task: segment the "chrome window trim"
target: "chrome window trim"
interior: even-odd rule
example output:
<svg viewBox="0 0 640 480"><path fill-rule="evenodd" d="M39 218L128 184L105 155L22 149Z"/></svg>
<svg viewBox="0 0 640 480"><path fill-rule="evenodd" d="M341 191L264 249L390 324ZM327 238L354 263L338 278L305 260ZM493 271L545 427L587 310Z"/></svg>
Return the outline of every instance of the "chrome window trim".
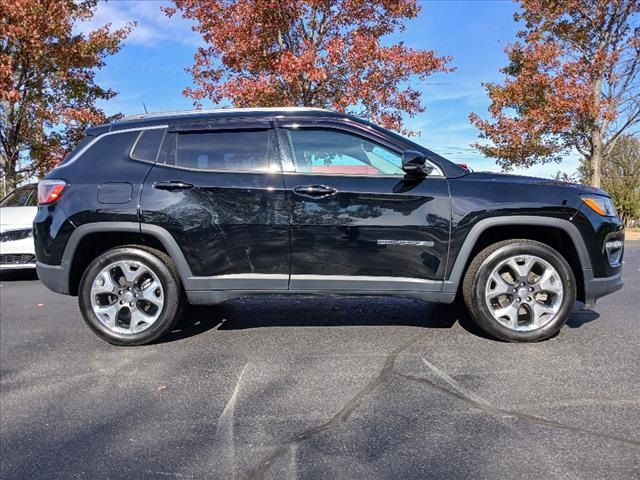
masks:
<svg viewBox="0 0 640 480"><path fill-rule="evenodd" d="M164 128L168 128L168 124L163 125L157 125L142 127L138 127L134 128L111 131L107 132L96 137L90 142L86 146L70 159L64 163L55 168L60 169L65 168L73 163L77 160L87 151L100 140L108 136L125 133L138 132L145 130L159 129ZM138 134L138 139L140 136Z"/></svg>

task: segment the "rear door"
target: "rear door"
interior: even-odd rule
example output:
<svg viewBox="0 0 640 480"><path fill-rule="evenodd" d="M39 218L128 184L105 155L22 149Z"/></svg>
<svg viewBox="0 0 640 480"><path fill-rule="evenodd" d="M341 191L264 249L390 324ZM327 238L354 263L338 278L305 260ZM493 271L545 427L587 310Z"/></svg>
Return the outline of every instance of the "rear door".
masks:
<svg viewBox="0 0 640 480"><path fill-rule="evenodd" d="M141 203L141 222L161 226L171 234L181 249L191 270L192 276L186 288L194 290L243 289L287 289L289 274L289 221L282 173L272 121L236 120L172 125L163 140L158 159L145 181Z"/></svg>
<svg viewBox="0 0 640 480"><path fill-rule="evenodd" d="M291 290L326 289L378 291L398 290L437 291L441 289L447 255L450 223L450 202L447 180L437 168L432 176L420 179L406 177L401 167L403 147L363 127L351 126L331 121L279 120L279 139L286 157L285 179L291 211L291 273L290 286Z"/></svg>

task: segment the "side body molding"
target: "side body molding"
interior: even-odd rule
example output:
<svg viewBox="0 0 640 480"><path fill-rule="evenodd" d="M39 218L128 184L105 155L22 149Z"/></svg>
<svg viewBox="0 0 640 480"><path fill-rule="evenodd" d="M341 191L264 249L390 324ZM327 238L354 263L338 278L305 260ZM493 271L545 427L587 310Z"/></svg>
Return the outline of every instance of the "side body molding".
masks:
<svg viewBox="0 0 640 480"><path fill-rule="evenodd" d="M443 292L456 292L473 249L482 233L490 228L498 226L542 226L558 228L568 234L574 245L578 254L585 282L593 278L592 266L588 251L581 235L576 226L568 220L551 217L515 215L516 216L505 216L483 219L473 226L467 235L453 265L449 278L444 281Z"/></svg>

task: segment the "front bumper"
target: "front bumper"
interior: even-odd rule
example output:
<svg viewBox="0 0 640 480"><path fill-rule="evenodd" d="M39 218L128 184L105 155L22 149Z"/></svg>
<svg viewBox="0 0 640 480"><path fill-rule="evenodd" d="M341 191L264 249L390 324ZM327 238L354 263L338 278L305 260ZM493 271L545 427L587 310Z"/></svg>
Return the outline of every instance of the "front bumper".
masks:
<svg viewBox="0 0 640 480"><path fill-rule="evenodd" d="M14 262L8 263L2 263L2 259L0 257L0 271L14 270L29 269L34 269L36 266L35 261L32 263L18 263Z"/></svg>
<svg viewBox="0 0 640 480"><path fill-rule="evenodd" d="M0 242L0 270L9 270L29 268L34 268L36 260L33 240L32 236L24 239Z"/></svg>
<svg viewBox="0 0 640 480"><path fill-rule="evenodd" d="M621 271L615 275L609 277L595 278L589 278L585 280L585 307L593 307L598 299L619 290L623 287L622 277L622 273Z"/></svg>
<svg viewBox="0 0 640 480"><path fill-rule="evenodd" d="M70 294L70 281L69 283L70 266L67 262L60 265L52 265L44 264L40 262L36 262L36 268L38 277L45 286L51 290L57 293L68 295Z"/></svg>

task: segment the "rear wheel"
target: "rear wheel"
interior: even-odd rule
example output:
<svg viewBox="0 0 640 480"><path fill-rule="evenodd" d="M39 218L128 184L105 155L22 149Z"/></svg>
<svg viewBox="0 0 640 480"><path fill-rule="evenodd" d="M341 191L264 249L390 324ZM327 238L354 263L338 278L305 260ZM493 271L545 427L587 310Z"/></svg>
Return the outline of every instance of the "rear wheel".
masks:
<svg viewBox="0 0 640 480"><path fill-rule="evenodd" d="M463 285L463 294L466 306L475 322L488 333L500 339L516 342L528 342L539 341L550 337L557 333L570 315L576 296L576 285L572 270L564 258L556 251L547 245L530 240L508 240L487 247L476 256L467 270Z"/></svg>
<svg viewBox="0 0 640 480"><path fill-rule="evenodd" d="M79 291L79 303L82 314L87 325L99 336L110 343L118 345L140 345L152 342L171 330L179 319L182 308L182 292L178 275L171 259L163 253L153 249L135 246L114 248L103 253L90 264L81 279Z"/></svg>

